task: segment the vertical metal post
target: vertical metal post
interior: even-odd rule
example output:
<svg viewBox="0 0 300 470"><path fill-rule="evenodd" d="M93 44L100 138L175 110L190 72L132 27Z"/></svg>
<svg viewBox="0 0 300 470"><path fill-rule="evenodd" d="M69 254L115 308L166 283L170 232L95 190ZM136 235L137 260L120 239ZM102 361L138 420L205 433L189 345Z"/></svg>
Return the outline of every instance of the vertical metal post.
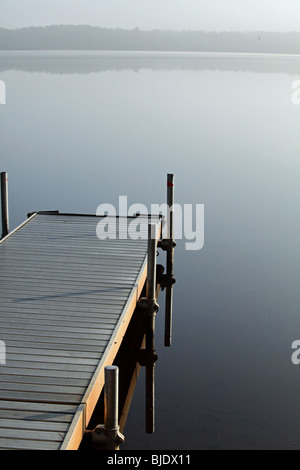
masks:
<svg viewBox="0 0 300 470"><path fill-rule="evenodd" d="M157 306L156 301L156 263L157 241L157 225L149 223L148 228L148 253L147 276L147 285L146 294L149 305L149 309L146 320L146 342L145 347L148 352L154 354L155 348L155 318ZM154 370L155 366L155 362L150 360L146 366L145 376L146 380L146 433L153 433L155 428L155 374Z"/></svg>
<svg viewBox="0 0 300 470"><path fill-rule="evenodd" d="M119 389L119 370L117 366L106 366L104 370L105 383L104 386L104 425L99 425L92 431L92 442L97 450L118 450L120 445L124 440L124 436L119 432L118 415Z"/></svg>
<svg viewBox="0 0 300 470"><path fill-rule="evenodd" d="M105 366L105 375L104 398L104 423L105 429L110 430L118 430L118 406L119 376L119 371L117 366Z"/></svg>
<svg viewBox="0 0 300 470"><path fill-rule="evenodd" d="M148 300L156 300L156 262L157 240L157 224L153 223L148 223L148 252L147 273L147 277L146 296Z"/></svg>
<svg viewBox="0 0 300 470"><path fill-rule="evenodd" d="M149 350L154 351L155 347L154 345L155 325L155 316L157 308L156 299L156 262L157 240L157 225L149 222L148 227L148 252L147 273L146 296L149 307L146 322L146 349Z"/></svg>
<svg viewBox="0 0 300 470"><path fill-rule="evenodd" d="M167 233L167 237L170 241L174 239L174 226L173 219L174 191L174 174L167 174L167 197L168 213L169 215L167 223L168 232Z"/></svg>
<svg viewBox="0 0 300 470"><path fill-rule="evenodd" d="M9 223L8 202L8 182L7 173L5 172L1 172L1 202L2 224L2 238L4 238L9 232Z"/></svg>
<svg viewBox="0 0 300 470"><path fill-rule="evenodd" d="M165 309L165 346L171 346L172 328L172 313L173 291L172 283L173 277L174 253L174 222L173 218L174 214L174 174L167 174L167 194L168 216L167 225L168 229L167 236L168 242L166 254L166 277L168 280L168 285L166 286Z"/></svg>
<svg viewBox="0 0 300 470"><path fill-rule="evenodd" d="M148 364L145 371L146 375L146 421L145 419L146 425L146 433L154 433L155 429L155 364L153 361L152 364Z"/></svg>
<svg viewBox="0 0 300 470"><path fill-rule="evenodd" d="M171 346L172 332L172 316L173 294L173 287L171 286L167 286L166 288L165 309L165 328L164 345L167 347Z"/></svg>

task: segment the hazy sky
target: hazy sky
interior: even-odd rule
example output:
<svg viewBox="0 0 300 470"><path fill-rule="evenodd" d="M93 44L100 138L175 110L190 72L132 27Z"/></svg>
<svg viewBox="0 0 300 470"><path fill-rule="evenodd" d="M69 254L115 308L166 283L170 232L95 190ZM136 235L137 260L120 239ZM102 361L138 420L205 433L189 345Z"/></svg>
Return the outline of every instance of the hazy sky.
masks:
<svg viewBox="0 0 300 470"><path fill-rule="evenodd" d="M132 28L137 27L148 30L154 29L193 30L262 30L283 31L300 30L300 0L0 0L0 27L14 28L32 25L67 24L87 24L108 27Z"/></svg>

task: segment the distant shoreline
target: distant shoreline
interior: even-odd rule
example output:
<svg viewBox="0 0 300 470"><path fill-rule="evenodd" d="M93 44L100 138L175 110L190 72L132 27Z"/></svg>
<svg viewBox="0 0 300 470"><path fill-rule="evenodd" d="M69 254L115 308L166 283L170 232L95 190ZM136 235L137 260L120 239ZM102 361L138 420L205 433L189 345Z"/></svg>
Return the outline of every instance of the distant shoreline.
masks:
<svg viewBox="0 0 300 470"><path fill-rule="evenodd" d="M136 28L132 30L112 29L80 25L53 25L41 27L30 27L11 30L4 28L0 28L0 51L91 51L129 52L160 53L191 53L266 54L281 54L300 55L300 31L282 32L265 32L261 31L243 32L168 31L161 30L143 31Z"/></svg>
<svg viewBox="0 0 300 470"><path fill-rule="evenodd" d="M257 58L258 57L283 57L300 58L300 53L282 53L248 52L234 52L212 51L160 51L152 50L154 51L134 50L100 50L80 49L76 50L70 49L55 49L51 50L39 49L33 49L23 50L25 49L13 50L9 49L5 50L0 49L0 55L13 56L19 54L30 56L38 54L46 56L55 55L70 55L74 56L82 54L87 54L91 56L100 56L98 55L116 57L120 56L124 57L130 55L138 57L138 56L145 57L175 57L206 58L211 57L218 58L218 56L237 57Z"/></svg>

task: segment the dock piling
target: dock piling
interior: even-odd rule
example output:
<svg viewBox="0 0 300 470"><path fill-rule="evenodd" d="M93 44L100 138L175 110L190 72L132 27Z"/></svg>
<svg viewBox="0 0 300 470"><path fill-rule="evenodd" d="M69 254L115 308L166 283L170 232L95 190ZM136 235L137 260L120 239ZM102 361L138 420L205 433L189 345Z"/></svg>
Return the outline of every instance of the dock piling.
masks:
<svg viewBox="0 0 300 470"><path fill-rule="evenodd" d="M157 240L157 224L149 223L148 226L148 252L147 275L147 285L146 296L148 300L156 300L156 262Z"/></svg>
<svg viewBox="0 0 300 470"><path fill-rule="evenodd" d="M92 440L96 449L103 450L118 450L120 445L124 440L124 436L120 433L118 421L119 385L119 368L116 366L106 366L104 370L105 377L104 392L104 425L97 425L92 434Z"/></svg>
<svg viewBox="0 0 300 470"><path fill-rule="evenodd" d="M148 241L147 270L146 293L146 297L139 300L139 305L145 316L145 348L142 360L143 365L146 367L146 382L145 386L146 392L146 433L154 433L155 409L155 387L154 374L155 362L157 359L155 352L155 317L159 307L156 301L156 292L157 288L156 277L157 236L158 238L157 225L150 222L148 225Z"/></svg>
<svg viewBox="0 0 300 470"><path fill-rule="evenodd" d="M157 241L157 224L149 224L148 229L148 262L147 285L147 291L146 293L148 301L152 306L147 316L146 325L146 350L150 352L150 358L154 358L155 350L155 317L158 306L156 302L156 263ZM146 427L146 433L153 433L155 428L155 361L151 359L146 366Z"/></svg>
<svg viewBox="0 0 300 470"><path fill-rule="evenodd" d="M172 314L173 292L173 284L176 282L174 278L174 249L176 245L174 238L174 174L167 174L167 202L168 210L166 224L167 227L166 238L160 239L157 246L166 252L166 274L160 274L159 279L159 283L162 289L166 288L165 307L165 331L164 346L171 346L172 328Z"/></svg>
<svg viewBox="0 0 300 470"><path fill-rule="evenodd" d="M119 389L119 384L118 386L119 378L119 371L117 366L106 366L105 369L105 375L104 398L104 412L105 410L104 419L104 424L105 428L111 430L115 430L118 426L118 411Z"/></svg>
<svg viewBox="0 0 300 470"><path fill-rule="evenodd" d="M173 219L174 192L174 174L167 174L167 202L169 210L168 231L168 241L166 267L166 273L167 279L172 279L173 275L173 266L174 248L173 244L174 238L174 223ZM165 346L171 346L172 328L172 312L173 290L172 285L170 282L166 287L165 312Z"/></svg>
<svg viewBox="0 0 300 470"><path fill-rule="evenodd" d="M7 172L1 172L1 202L2 224L2 237L0 238L4 238L9 232L9 223L8 202L8 183Z"/></svg>
<svg viewBox="0 0 300 470"><path fill-rule="evenodd" d="M174 174L167 174L167 203L169 210L168 215L169 213L169 218L167 221L167 236L168 240L172 241L174 238L174 223L173 219L174 213Z"/></svg>

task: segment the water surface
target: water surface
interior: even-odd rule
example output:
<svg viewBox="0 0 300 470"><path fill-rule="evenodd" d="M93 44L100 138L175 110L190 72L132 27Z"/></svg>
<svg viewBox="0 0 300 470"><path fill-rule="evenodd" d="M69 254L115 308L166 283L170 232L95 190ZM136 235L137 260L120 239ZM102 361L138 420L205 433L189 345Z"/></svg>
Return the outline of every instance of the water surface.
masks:
<svg viewBox="0 0 300 470"><path fill-rule="evenodd" d="M54 53L0 53L0 80L5 80L7 93L6 104L0 107L1 170L9 172L9 200L11 229L22 222L29 211L42 210L94 213L100 203L111 203L118 207L119 195L128 195L128 204L142 203L148 206L166 201L166 173L175 173L175 200L181 204L205 204L205 243L202 251L185 251L185 240L177 240L176 255L172 347L163 347L164 293L160 295L157 319L156 347L159 358L156 367L156 431L154 435L145 434L144 411L144 378L141 372L126 427L124 449L300 449L299 417L300 368L291 363L291 342L300 338L299 245L300 225L298 211L300 203L299 180L299 140L300 106L292 102L293 82L300 79L299 56L287 56L224 54ZM164 263L164 255L158 261Z"/></svg>

